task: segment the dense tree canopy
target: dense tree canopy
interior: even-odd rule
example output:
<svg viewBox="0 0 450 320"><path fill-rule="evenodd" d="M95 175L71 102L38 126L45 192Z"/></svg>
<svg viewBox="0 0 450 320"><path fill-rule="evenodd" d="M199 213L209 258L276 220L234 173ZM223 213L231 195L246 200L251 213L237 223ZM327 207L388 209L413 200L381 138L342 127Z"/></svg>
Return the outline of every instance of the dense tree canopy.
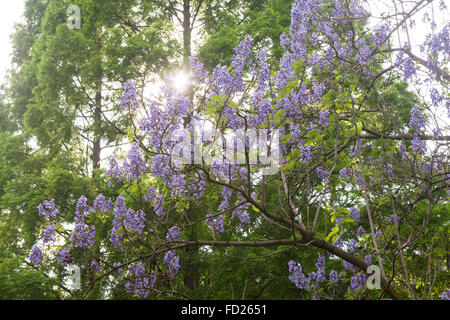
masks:
<svg viewBox="0 0 450 320"><path fill-rule="evenodd" d="M450 113L448 60L450 55L449 22L435 19L435 11L447 12L444 1L395 1L381 14L363 0L271 0L95 1L27 0L23 24L17 26L14 36L14 67L0 102L0 270L7 270L1 285L1 299L381 299L448 299L449 249L448 245ZM69 4L78 4L82 13L81 29L69 29L66 13ZM75 287L67 279L74 266L81 269L80 287ZM413 37L416 24L431 26L422 41Z"/></svg>

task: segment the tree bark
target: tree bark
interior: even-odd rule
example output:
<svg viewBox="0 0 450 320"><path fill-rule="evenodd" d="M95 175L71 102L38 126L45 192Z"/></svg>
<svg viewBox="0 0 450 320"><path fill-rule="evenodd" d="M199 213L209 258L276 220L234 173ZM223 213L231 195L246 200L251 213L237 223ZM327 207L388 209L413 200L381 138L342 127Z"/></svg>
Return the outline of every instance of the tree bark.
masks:
<svg viewBox="0 0 450 320"><path fill-rule="evenodd" d="M95 98L94 121L94 133L93 146L92 161L94 170L100 168L101 152L101 120L102 122L101 115L101 106L102 100L101 83L96 94Z"/></svg>

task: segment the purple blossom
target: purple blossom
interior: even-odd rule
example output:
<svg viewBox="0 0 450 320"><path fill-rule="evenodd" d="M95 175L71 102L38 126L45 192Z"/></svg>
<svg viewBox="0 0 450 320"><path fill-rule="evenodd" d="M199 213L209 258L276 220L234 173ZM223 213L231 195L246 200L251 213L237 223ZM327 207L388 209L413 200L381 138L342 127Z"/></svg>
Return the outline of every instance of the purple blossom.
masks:
<svg viewBox="0 0 450 320"><path fill-rule="evenodd" d="M450 290L447 290L443 292L440 296L441 299L444 300L450 300Z"/></svg>
<svg viewBox="0 0 450 320"><path fill-rule="evenodd" d="M85 196L83 194L78 200L77 202L76 211L75 213L77 217L77 223L82 223L84 222L85 214L89 212L91 209L89 205L87 204L87 200Z"/></svg>
<svg viewBox="0 0 450 320"><path fill-rule="evenodd" d="M145 220L146 222L145 214L143 210L140 210L136 211L130 208L129 208L123 221L123 226L129 230L136 231L139 235L143 230L145 226Z"/></svg>
<svg viewBox="0 0 450 320"><path fill-rule="evenodd" d="M315 265L317 269L316 280L317 282L321 282L326 280L325 265L325 260L324 256L319 254L317 261Z"/></svg>
<svg viewBox="0 0 450 320"><path fill-rule="evenodd" d="M311 147L309 146L303 146L300 148L301 156L301 160L305 162L309 162L310 161L312 157L311 152Z"/></svg>
<svg viewBox="0 0 450 320"><path fill-rule="evenodd" d="M405 82L412 77L416 75L416 70L415 65L413 61L410 57L405 57L407 58L403 59L403 63L402 67L404 74L403 81L405 81Z"/></svg>
<svg viewBox="0 0 450 320"><path fill-rule="evenodd" d="M365 231L363 227L361 226L360 225L356 232L356 236L359 237L361 237L364 233L365 235Z"/></svg>
<svg viewBox="0 0 450 320"><path fill-rule="evenodd" d="M343 265L345 270L357 271L357 268L352 264L351 263L344 260L343 261Z"/></svg>
<svg viewBox="0 0 450 320"><path fill-rule="evenodd" d="M135 264L131 264L128 269L130 275L135 277L134 281L127 282L125 285L125 290L129 293L134 293L145 298L147 297L150 292L150 286L153 288L156 277L153 272L148 276L146 276L145 266L141 261Z"/></svg>
<svg viewBox="0 0 450 320"><path fill-rule="evenodd" d="M319 115L319 125L323 127L328 127L329 123L330 123L329 112L328 110L323 110L325 111L321 111Z"/></svg>
<svg viewBox="0 0 450 320"><path fill-rule="evenodd" d="M122 177L122 170L119 166L114 156L110 157L109 162L110 167L109 168L107 171L107 175L113 178L117 179L118 182L120 182ZM111 187L115 186L110 181L109 186Z"/></svg>
<svg viewBox="0 0 450 320"><path fill-rule="evenodd" d="M440 103L444 100L444 95L443 95L435 88L431 88L430 91L430 96L432 103L435 107L438 107Z"/></svg>
<svg viewBox="0 0 450 320"><path fill-rule="evenodd" d="M436 139L440 139L439 138L441 134L440 130L438 129L440 128L436 128L432 130L434 138Z"/></svg>
<svg viewBox="0 0 450 320"><path fill-rule="evenodd" d="M196 56L193 56L189 58L190 66L191 71L194 77L194 80L198 83L203 83L204 81L208 76L208 72L204 66Z"/></svg>
<svg viewBox="0 0 450 320"><path fill-rule="evenodd" d="M351 145L350 148L349 153L348 153L350 157L354 157L358 155L359 153L359 148L357 146Z"/></svg>
<svg viewBox="0 0 450 320"><path fill-rule="evenodd" d="M381 229L379 229L375 232L375 236L377 239L381 239L382 237Z"/></svg>
<svg viewBox="0 0 450 320"><path fill-rule="evenodd" d="M339 280L339 276L337 271L333 270L329 273L329 275L330 281L336 284L337 284Z"/></svg>
<svg viewBox="0 0 450 320"><path fill-rule="evenodd" d="M362 176L361 175L357 175L356 177L355 175L355 180L356 184L360 186L361 187L365 186L364 185L364 180Z"/></svg>
<svg viewBox="0 0 450 320"><path fill-rule="evenodd" d="M237 207L233 212L233 217L237 217L241 223L242 224L250 224L250 216L244 211L243 211L242 207Z"/></svg>
<svg viewBox="0 0 450 320"><path fill-rule="evenodd" d="M90 271L93 273L95 273L101 270L99 265L97 261L92 261L90 267Z"/></svg>
<svg viewBox="0 0 450 320"><path fill-rule="evenodd" d="M125 204L125 198L123 195L119 195L116 200L115 205L113 209L114 219L112 223L113 225L111 232L110 240L114 247L116 248L122 245L122 241L123 237L122 232L122 223L126 216L128 210Z"/></svg>
<svg viewBox="0 0 450 320"><path fill-rule="evenodd" d="M66 266L71 264L74 262L74 258L70 255L70 251L69 248L64 247L64 248L59 249L56 254L57 260L60 265Z"/></svg>
<svg viewBox="0 0 450 320"><path fill-rule="evenodd" d="M368 264L368 265L372 265L373 264L372 259L370 254L367 254L364 259L364 262Z"/></svg>
<svg viewBox="0 0 450 320"><path fill-rule="evenodd" d="M155 198L154 207L155 213L159 216L161 216L165 215L163 204L164 198L165 197L161 194L157 194Z"/></svg>
<svg viewBox="0 0 450 320"><path fill-rule="evenodd" d="M291 44L291 42L288 36L283 32L280 37L280 43L282 47L286 50L290 50Z"/></svg>
<svg viewBox="0 0 450 320"><path fill-rule="evenodd" d="M316 172L319 178L323 180L327 180L329 177L330 173L324 170L320 167L318 167L317 169L316 167Z"/></svg>
<svg viewBox="0 0 450 320"><path fill-rule="evenodd" d="M357 207L353 207L348 211L350 211L350 215L355 222L359 221L360 218L359 214L360 212L358 208Z"/></svg>
<svg viewBox="0 0 450 320"><path fill-rule="evenodd" d="M409 123L410 127L415 129L418 130L422 129L425 125L425 121L423 120L422 113L418 108L414 107L411 110L411 118Z"/></svg>
<svg viewBox="0 0 450 320"><path fill-rule="evenodd" d="M95 241L95 235L96 231L95 226L88 226L83 223L85 222L80 222L75 224L75 227L71 237L72 243L71 241L72 246L77 247L81 247L89 249L94 245Z"/></svg>
<svg viewBox="0 0 450 320"><path fill-rule="evenodd" d="M155 200L155 188L152 186L150 186L147 190L146 194L144 196L144 200L150 203Z"/></svg>
<svg viewBox="0 0 450 320"><path fill-rule="evenodd" d="M402 161L405 162L409 161L409 158L406 152L406 147L403 143L401 146L400 144L399 150L402 156Z"/></svg>
<svg viewBox="0 0 450 320"><path fill-rule="evenodd" d="M206 217L206 224L212 228L216 233L220 233L224 232L223 220L223 216L221 215L214 219L211 214L207 214Z"/></svg>
<svg viewBox="0 0 450 320"><path fill-rule="evenodd" d="M54 203L54 199L49 199L51 200L46 200L42 203L37 206L39 213L45 216L47 220L51 220L51 219L55 218L58 213L58 208L57 210Z"/></svg>
<svg viewBox="0 0 450 320"><path fill-rule="evenodd" d="M169 274L170 272L172 278L175 276L180 268L179 261L179 257L177 256L175 256L175 250L169 250L165 255L164 259L164 263L169 269Z"/></svg>
<svg viewBox="0 0 450 320"><path fill-rule="evenodd" d="M36 245L35 244L32 248L32 251L29 257L29 260L37 267L42 263L43 259L43 253L40 247Z"/></svg>
<svg viewBox="0 0 450 320"><path fill-rule="evenodd" d="M351 239L348 245L347 246L348 250L350 253L354 253L358 247L358 243L356 239Z"/></svg>
<svg viewBox="0 0 450 320"><path fill-rule="evenodd" d="M424 154L426 149L426 145L425 141L421 140L418 136L415 136L412 141L412 149L415 155L420 155Z"/></svg>
<svg viewBox="0 0 450 320"><path fill-rule="evenodd" d="M291 282L295 284L296 287L302 289L307 290L309 286L308 281L308 280L305 276L302 271L302 267L301 266L296 264L295 260L291 260L288 264L289 268L289 273L291 274L287 277Z"/></svg>
<svg viewBox="0 0 450 320"><path fill-rule="evenodd" d="M168 231L167 236L166 234L166 239L170 241L179 239L180 237L180 228L177 226L172 226Z"/></svg>
<svg viewBox="0 0 450 320"><path fill-rule="evenodd" d="M383 24L375 28L374 33L369 37L372 43L373 43L378 47L379 47L386 41L389 30L389 26L387 24Z"/></svg>
<svg viewBox="0 0 450 320"><path fill-rule="evenodd" d="M398 225L399 221L399 218L394 212L390 217L389 221L391 225Z"/></svg>
<svg viewBox="0 0 450 320"><path fill-rule="evenodd" d="M340 179L351 178L352 176L352 169L348 168L344 168L339 171L339 177Z"/></svg>
<svg viewBox="0 0 450 320"><path fill-rule="evenodd" d="M139 177L147 172L147 164L143 159L140 150L139 144L136 141L132 146L128 154L128 160L125 160L123 164L123 168L122 172L131 180L135 180L139 179Z"/></svg>
<svg viewBox="0 0 450 320"><path fill-rule="evenodd" d="M371 61L371 55L372 55L371 51L367 45L366 44L363 38L362 38L357 41L357 45L359 46L359 49L357 53L356 58L359 63L360 64L364 66L369 64Z"/></svg>
<svg viewBox="0 0 450 320"><path fill-rule="evenodd" d="M45 230L44 232L43 241L44 244L56 241L55 234L55 226L51 225L48 225Z"/></svg>
<svg viewBox="0 0 450 320"><path fill-rule="evenodd" d="M112 204L110 199L106 200L106 198L101 194L99 194L96 198L93 203L92 208L96 213L102 213L106 211L111 211L112 209Z"/></svg>
<svg viewBox="0 0 450 320"><path fill-rule="evenodd" d="M342 249L344 244L341 238L338 238L334 243L334 245L338 248Z"/></svg>
<svg viewBox="0 0 450 320"><path fill-rule="evenodd" d="M137 100L137 94L135 86L135 84L133 81L129 80L124 85L124 92L121 100L119 104L123 111L124 110L128 109L135 110L139 108L139 104Z"/></svg>
<svg viewBox="0 0 450 320"><path fill-rule="evenodd" d="M355 275L351 277L350 281L350 285L349 290L354 291L360 289L362 286L360 282L360 277L357 275Z"/></svg>

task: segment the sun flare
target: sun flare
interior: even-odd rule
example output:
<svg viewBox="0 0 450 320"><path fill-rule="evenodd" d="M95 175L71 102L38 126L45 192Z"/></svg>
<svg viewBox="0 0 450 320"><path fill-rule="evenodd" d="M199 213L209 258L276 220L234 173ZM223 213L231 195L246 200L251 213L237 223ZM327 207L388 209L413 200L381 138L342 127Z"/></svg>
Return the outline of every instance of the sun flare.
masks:
<svg viewBox="0 0 450 320"><path fill-rule="evenodd" d="M190 81L190 77L188 73L184 71L179 71L175 73L174 73L171 78L172 84L176 90L183 91L188 87Z"/></svg>

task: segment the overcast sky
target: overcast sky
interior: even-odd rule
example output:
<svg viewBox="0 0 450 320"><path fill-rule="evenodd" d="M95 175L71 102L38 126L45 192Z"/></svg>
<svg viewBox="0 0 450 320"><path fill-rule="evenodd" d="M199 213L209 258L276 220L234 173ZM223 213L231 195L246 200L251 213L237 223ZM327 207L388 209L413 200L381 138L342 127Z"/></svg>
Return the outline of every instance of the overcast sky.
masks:
<svg viewBox="0 0 450 320"><path fill-rule="evenodd" d="M19 22L21 18L23 10L23 6L24 0L0 0L0 83L4 79L6 72L10 65L11 57L11 41L10 36L13 32L13 27L15 22Z"/></svg>

